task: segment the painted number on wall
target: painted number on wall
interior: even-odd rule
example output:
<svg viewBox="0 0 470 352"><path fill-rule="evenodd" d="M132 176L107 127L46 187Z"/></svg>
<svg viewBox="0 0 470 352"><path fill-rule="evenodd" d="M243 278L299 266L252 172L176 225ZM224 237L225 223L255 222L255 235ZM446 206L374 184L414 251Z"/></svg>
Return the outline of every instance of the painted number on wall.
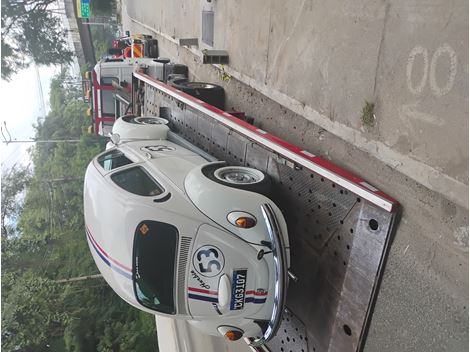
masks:
<svg viewBox="0 0 470 352"><path fill-rule="evenodd" d="M429 78L429 82L430 88L434 96L439 97L443 96L450 92L454 84L457 71L457 56L454 50L447 44L443 44L437 48L429 60L429 54L427 49L421 46L417 46L412 49L409 55L406 68L407 85L410 92L416 95L421 94L427 83ZM438 65L450 65L445 69L447 73L446 78L443 82L438 82L436 75ZM422 66L418 64L422 61ZM415 78L412 79L412 73Z"/></svg>

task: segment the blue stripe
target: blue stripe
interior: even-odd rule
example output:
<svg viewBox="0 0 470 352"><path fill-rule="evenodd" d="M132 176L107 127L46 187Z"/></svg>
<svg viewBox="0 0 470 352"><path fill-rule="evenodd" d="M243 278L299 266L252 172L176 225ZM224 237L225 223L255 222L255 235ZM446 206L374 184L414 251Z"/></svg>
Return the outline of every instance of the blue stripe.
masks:
<svg viewBox="0 0 470 352"><path fill-rule="evenodd" d="M197 295L189 293L188 296L188 297L193 299L205 301L209 302L218 303L218 298L213 297L209 297Z"/></svg>
<svg viewBox="0 0 470 352"><path fill-rule="evenodd" d="M248 297L245 299L245 303L250 303L259 304L264 303L266 302L266 298L262 298L258 299L253 297Z"/></svg>
<svg viewBox="0 0 470 352"><path fill-rule="evenodd" d="M123 276L129 279L132 279L132 275L124 271L120 268L116 266L112 265L112 263L98 250L93 242L89 237L88 239L88 240L92 245L96 252L99 256L109 267ZM86 231L87 233L87 237L91 236L88 233L88 231Z"/></svg>

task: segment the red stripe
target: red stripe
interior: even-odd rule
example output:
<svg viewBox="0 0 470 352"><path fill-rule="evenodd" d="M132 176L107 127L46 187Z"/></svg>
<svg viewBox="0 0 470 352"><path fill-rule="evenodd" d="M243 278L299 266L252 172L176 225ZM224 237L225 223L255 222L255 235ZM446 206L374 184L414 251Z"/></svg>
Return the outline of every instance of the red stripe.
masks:
<svg viewBox="0 0 470 352"><path fill-rule="evenodd" d="M202 293L214 295L218 295L218 292L216 291L212 291L205 289L198 288L188 287L189 292L190 291Z"/></svg>
<svg viewBox="0 0 470 352"><path fill-rule="evenodd" d="M122 264L108 255L101 247L96 241L93 237L90 230L87 225L88 232L90 237L93 242L102 253L105 257L118 266L130 272L132 272L132 269Z"/></svg>
<svg viewBox="0 0 470 352"><path fill-rule="evenodd" d="M246 295L248 295L252 294L256 296L267 296L268 293L266 292L259 292L251 290L252 291L246 291Z"/></svg>

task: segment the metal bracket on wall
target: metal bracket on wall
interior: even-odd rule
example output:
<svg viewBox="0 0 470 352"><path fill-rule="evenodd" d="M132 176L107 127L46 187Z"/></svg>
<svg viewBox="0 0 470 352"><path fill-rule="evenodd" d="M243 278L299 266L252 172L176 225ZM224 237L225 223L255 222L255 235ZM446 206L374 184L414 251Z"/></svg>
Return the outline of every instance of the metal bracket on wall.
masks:
<svg viewBox="0 0 470 352"><path fill-rule="evenodd" d="M193 46L198 47L199 45L198 38L180 38L179 41L179 45L182 46L189 46L187 47Z"/></svg>

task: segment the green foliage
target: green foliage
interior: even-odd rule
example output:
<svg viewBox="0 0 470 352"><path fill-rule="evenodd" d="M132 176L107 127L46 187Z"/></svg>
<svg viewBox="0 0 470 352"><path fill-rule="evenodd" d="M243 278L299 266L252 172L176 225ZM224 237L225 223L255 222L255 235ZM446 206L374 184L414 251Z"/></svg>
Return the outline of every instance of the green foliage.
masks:
<svg viewBox="0 0 470 352"><path fill-rule="evenodd" d="M43 345L51 336L61 336L61 325L67 322L68 317L63 308L64 304L60 294L60 287L49 279L38 277L33 271L28 271L19 275L13 272L2 275L2 349L7 350L24 349L28 347Z"/></svg>
<svg viewBox="0 0 470 352"><path fill-rule="evenodd" d="M60 139L67 138L80 139L80 143L39 143L32 151L32 172L18 168L4 175L2 187L2 202L9 199L8 214L16 214L16 225L11 235L2 237L2 348L7 351L155 351L157 344L154 317L137 310L118 297L102 279L85 280L76 282L57 282L59 280L99 273L86 243L83 216L83 178L87 166L93 157L104 149L106 140L84 133L89 122L85 116L86 104L79 100L79 94L74 87L66 85L68 74L64 71L52 80L50 96L51 111L43 122L36 126L36 139ZM18 195L25 189L23 206L18 202Z"/></svg>
<svg viewBox="0 0 470 352"><path fill-rule="evenodd" d="M73 57L73 52L69 50L66 37L66 33L62 26L59 14L55 8L55 0L2 0L1 12L2 30L1 35L2 43L1 47L2 51L1 66L2 70L1 74L3 79L9 80L14 73L21 69L29 66L33 60L38 65L44 65L65 64L71 62Z"/></svg>
<svg viewBox="0 0 470 352"><path fill-rule="evenodd" d="M1 213L1 231L2 237L14 234L16 231L16 227L11 225L12 223L16 223L17 217L22 208L23 202L21 197L27 185L30 182L31 176L30 170L26 167L14 165L11 169L2 172Z"/></svg>
<svg viewBox="0 0 470 352"><path fill-rule="evenodd" d="M80 76L83 77L84 77L86 72L91 70L92 67L91 66L89 63L86 63L80 66Z"/></svg>
<svg viewBox="0 0 470 352"><path fill-rule="evenodd" d="M113 41L115 37L116 33L115 29L110 25L100 26L99 27L95 26L90 29L94 47L96 60L98 61L102 56L107 54L108 48L112 47Z"/></svg>
<svg viewBox="0 0 470 352"><path fill-rule="evenodd" d="M369 128L374 126L375 124L375 120L376 120L374 112L375 104L370 102L366 101L364 107L363 105L361 120L364 126L369 127Z"/></svg>

